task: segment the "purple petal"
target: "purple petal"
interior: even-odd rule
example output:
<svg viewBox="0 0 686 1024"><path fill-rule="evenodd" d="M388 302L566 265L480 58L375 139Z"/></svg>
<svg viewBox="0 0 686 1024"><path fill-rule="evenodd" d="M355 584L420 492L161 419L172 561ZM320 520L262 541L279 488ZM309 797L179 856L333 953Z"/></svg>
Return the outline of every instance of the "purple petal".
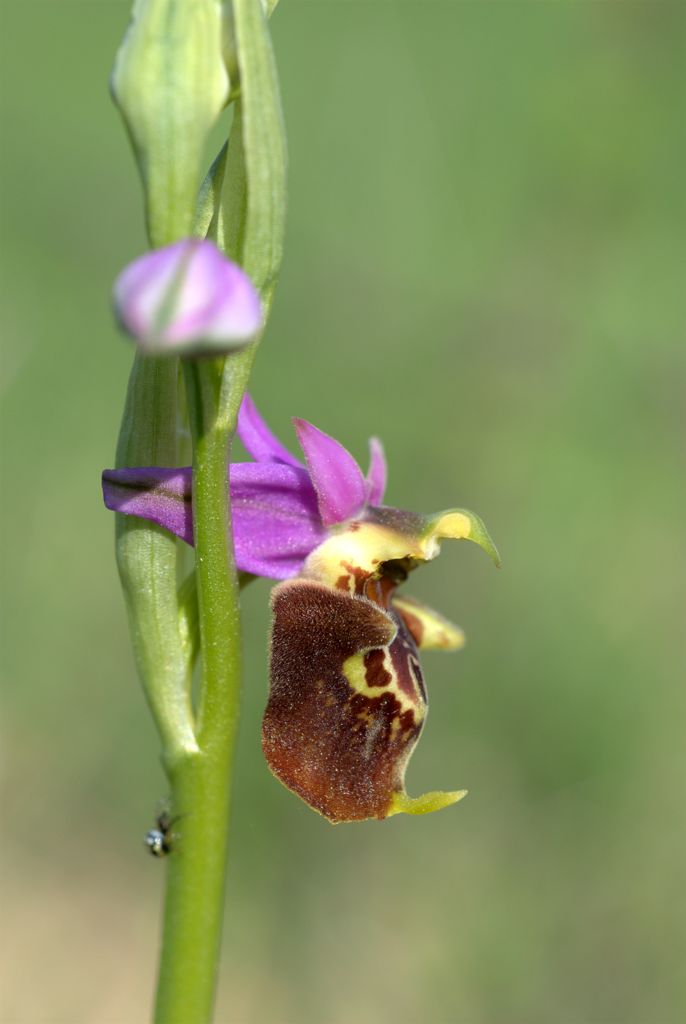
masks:
<svg viewBox="0 0 686 1024"><path fill-rule="evenodd" d="M273 434L260 415L250 395L246 394L243 399L238 418L237 433L246 451L258 462L272 462L283 463L302 468L298 459L289 452Z"/></svg>
<svg viewBox="0 0 686 1024"><path fill-rule="evenodd" d="M233 463L230 468L230 482L236 563L239 570L275 579L285 579L299 572L305 559L327 536L319 515L316 495L305 468L271 463ZM103 474L103 491L106 506L112 510L140 517L164 527L190 544L193 540L190 469L153 468L108 470Z"/></svg>
<svg viewBox="0 0 686 1024"><path fill-rule="evenodd" d="M378 438L374 437L369 439L370 457L370 465L366 480L368 491L368 503L375 506L382 504L387 482L387 465L382 443Z"/></svg>
<svg viewBox="0 0 686 1024"><path fill-rule="evenodd" d="M262 320L260 300L249 278L240 268L225 257L211 241L196 239L186 239L171 245L145 254L125 268L115 283L113 295L115 312L123 328L135 338L145 352L157 354L197 354L222 352L246 344L259 330Z"/></svg>
<svg viewBox="0 0 686 1024"><path fill-rule="evenodd" d="M364 506L367 490L366 482L354 458L339 442L304 420L295 418L293 422L306 460L312 482L317 493L322 522L328 526L348 519L359 513Z"/></svg>

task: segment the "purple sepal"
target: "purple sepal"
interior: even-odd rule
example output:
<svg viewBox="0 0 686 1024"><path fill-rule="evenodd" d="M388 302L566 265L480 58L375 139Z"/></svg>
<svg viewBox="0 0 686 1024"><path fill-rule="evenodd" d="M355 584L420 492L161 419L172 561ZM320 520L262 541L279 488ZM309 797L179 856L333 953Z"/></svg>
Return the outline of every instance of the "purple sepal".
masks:
<svg viewBox="0 0 686 1024"><path fill-rule="evenodd" d="M276 579L285 579L298 573L307 555L327 537L319 516L316 493L304 468L272 463L233 463L230 468L230 485L236 566L241 571ZM162 526L188 543L193 544L193 521L191 501L191 468L171 469L153 468L106 470L103 474L103 490L105 505L111 510L142 518Z"/></svg>
<svg viewBox="0 0 686 1024"><path fill-rule="evenodd" d="M262 316L260 299L251 281L242 269L224 256L210 240L185 239L166 247L148 252L128 265L117 278L113 291L114 312L122 326L136 341L144 352L163 355L222 353L245 344L253 338L261 326Z"/></svg>
<svg viewBox="0 0 686 1024"><path fill-rule="evenodd" d="M373 437L369 439L370 459L370 465L366 480L368 490L367 495L367 501L369 505L377 506L382 504L387 482L387 466L383 446L379 438Z"/></svg>
<svg viewBox="0 0 686 1024"><path fill-rule="evenodd" d="M191 499L192 476L190 466L180 469L157 467L145 468L128 468L116 470L105 470L102 475L103 496L105 505L110 510L145 519L165 528L188 543L193 545L193 525Z"/></svg>
<svg viewBox="0 0 686 1024"><path fill-rule="evenodd" d="M237 434L246 451L258 462L272 462L283 463L298 467L302 466L299 460L286 449L271 431L259 413L252 399L249 394L245 394L239 411L237 427Z"/></svg>
<svg viewBox="0 0 686 1024"><path fill-rule="evenodd" d="M308 466L309 474L317 494L321 519L328 526L349 519L361 512L367 495L367 484L354 458L339 442L304 420L295 418L293 423Z"/></svg>
<svg viewBox="0 0 686 1024"><path fill-rule="evenodd" d="M302 467L263 462L259 463L232 463L230 469L230 483L234 540L237 569L275 579L286 579L300 572L304 561L311 551L326 539L327 533L322 525L318 510L317 497L306 470Z"/></svg>

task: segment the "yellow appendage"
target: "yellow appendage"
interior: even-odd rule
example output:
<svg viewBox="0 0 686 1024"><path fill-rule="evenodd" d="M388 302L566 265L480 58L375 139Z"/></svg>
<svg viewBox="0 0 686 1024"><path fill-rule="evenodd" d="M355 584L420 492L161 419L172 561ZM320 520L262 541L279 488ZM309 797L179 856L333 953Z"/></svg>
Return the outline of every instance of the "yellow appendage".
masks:
<svg viewBox="0 0 686 1024"><path fill-rule="evenodd" d="M434 791L415 798L409 797L406 793L396 792L393 796L388 816L402 813L414 815L421 815L442 809L458 802L467 795L468 790L450 792Z"/></svg>

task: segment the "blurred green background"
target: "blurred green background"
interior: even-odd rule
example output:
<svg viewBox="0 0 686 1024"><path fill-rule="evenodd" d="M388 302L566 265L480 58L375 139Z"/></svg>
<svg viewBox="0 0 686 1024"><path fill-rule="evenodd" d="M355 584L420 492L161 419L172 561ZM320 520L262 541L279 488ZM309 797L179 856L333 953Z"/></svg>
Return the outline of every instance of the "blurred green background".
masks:
<svg viewBox="0 0 686 1024"><path fill-rule="evenodd" d="M683 414L684 101L682 8L666 3L283 1L272 20L290 141L290 202L286 258L273 319L254 375L253 394L282 438L292 440L289 416L303 415L345 442L363 460L368 434L382 435L391 466L389 502L426 511L462 504L482 513L504 556L500 574L473 545L446 545L442 558L413 579L413 591L465 626L469 645L460 655L425 657L432 713L408 774L408 790L469 787L466 802L430 817L332 828L274 782L260 758L259 723L264 702L268 584L260 582L245 593L247 674L238 759L228 915L217 1020L239 1024L676 1024L684 1014L684 757ZM112 552L112 518L100 505L99 474L111 462L132 352L112 326L108 292L117 270L144 248L139 188L124 134L108 97L107 77L129 13L126 2L3 3L2 56L4 581L3 1024L135 1024L146 1020L153 986L163 865L147 856L141 842L165 789L156 740L134 673Z"/></svg>

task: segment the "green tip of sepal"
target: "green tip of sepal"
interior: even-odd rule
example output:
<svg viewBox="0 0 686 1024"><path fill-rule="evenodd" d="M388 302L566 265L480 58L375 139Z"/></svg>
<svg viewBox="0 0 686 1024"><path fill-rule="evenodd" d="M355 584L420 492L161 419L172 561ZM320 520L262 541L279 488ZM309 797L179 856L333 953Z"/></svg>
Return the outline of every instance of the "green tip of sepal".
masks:
<svg viewBox="0 0 686 1024"><path fill-rule="evenodd" d="M497 568L501 566L500 555L482 520L476 514L464 509L455 509L440 514L432 521L432 530L434 537L442 539L468 539L478 544L492 559Z"/></svg>
<svg viewBox="0 0 686 1024"><path fill-rule="evenodd" d="M403 813L413 815L420 815L437 811L457 803L467 795L467 789L453 792L433 791L415 798L409 797L405 792L395 792L391 800L390 809L387 816Z"/></svg>

